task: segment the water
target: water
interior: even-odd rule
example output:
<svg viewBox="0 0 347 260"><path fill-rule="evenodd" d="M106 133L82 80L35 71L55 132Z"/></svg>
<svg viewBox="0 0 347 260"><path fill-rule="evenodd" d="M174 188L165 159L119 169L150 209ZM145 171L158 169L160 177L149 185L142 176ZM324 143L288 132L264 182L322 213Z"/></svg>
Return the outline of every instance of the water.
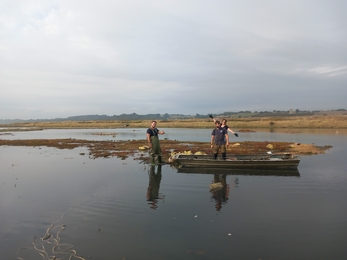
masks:
<svg viewBox="0 0 347 260"><path fill-rule="evenodd" d="M39 131L31 131L4 133L0 133L0 138L3 139L13 140L22 139L59 139L70 138L90 140L136 140L145 139L145 134L146 129L138 128L120 128L116 129L51 129ZM341 138L347 135L347 129L339 129L336 135L337 130L331 129L315 129L309 130L305 129L289 130L293 133L271 132L265 129L257 129L257 132L241 133L238 138L231 135L230 140L232 142L246 141L250 140L255 141L260 141L271 140L269 141L286 140L296 142L296 140L300 140L305 137L309 140L318 141L325 136L329 136ZM192 141L209 141L212 130L210 129L187 129L183 128L175 129L163 129L167 133L161 138L167 138L171 140Z"/></svg>
<svg viewBox="0 0 347 260"><path fill-rule="evenodd" d="M62 150L44 147L0 147L0 245L1 259L49 259L55 257L68 260L73 249L77 255L71 259L243 259L347 259L347 250L345 243L347 239L347 177L346 172L347 144L346 135L322 132L316 133L296 133L290 134L269 132L241 133L239 138L231 137L231 141L285 141L334 146L325 155L303 156L299 166L299 176L279 176L245 175L236 171L231 175L187 173L181 173L167 165L152 169L131 159L103 158L93 160L79 154L86 149ZM51 130L34 132L16 133L0 137L9 139L42 138L73 138L105 140L144 139L144 129L81 130ZM211 130L181 129L165 129L167 138L185 141L208 141ZM215 179L225 181L229 190L210 193L209 186ZM115 131L116 136L97 136L90 133ZM42 241L48 230L52 237ZM55 254L51 250L57 240L59 246L54 248ZM46 254L35 249L35 245L40 251L44 247ZM56 252L65 249L67 254Z"/></svg>

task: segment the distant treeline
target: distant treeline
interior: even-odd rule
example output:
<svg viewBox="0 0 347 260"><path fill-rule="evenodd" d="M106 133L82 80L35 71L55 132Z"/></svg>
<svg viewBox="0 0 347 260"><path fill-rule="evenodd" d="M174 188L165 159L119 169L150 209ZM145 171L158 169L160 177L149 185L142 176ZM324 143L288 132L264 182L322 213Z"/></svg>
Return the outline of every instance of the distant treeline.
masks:
<svg viewBox="0 0 347 260"><path fill-rule="evenodd" d="M193 115L175 114L167 114L169 113L161 114L151 114L141 115L134 113L130 114L125 114L109 116L107 115L85 115L73 116L65 118L45 119L32 119L28 120L14 119L6 120L0 119L0 124L6 124L22 122L51 122L74 121L97 121L120 120L165 120L197 118L209 118L209 114L197 114ZM289 116L308 116L316 114L321 114L335 112L343 112L347 109L341 109L325 111L320 110L310 111L292 110L292 109L288 111L280 111L276 110L272 111L253 111L225 112L221 114L213 114L214 117L223 118L229 118L231 117L236 118L259 117L266 117Z"/></svg>

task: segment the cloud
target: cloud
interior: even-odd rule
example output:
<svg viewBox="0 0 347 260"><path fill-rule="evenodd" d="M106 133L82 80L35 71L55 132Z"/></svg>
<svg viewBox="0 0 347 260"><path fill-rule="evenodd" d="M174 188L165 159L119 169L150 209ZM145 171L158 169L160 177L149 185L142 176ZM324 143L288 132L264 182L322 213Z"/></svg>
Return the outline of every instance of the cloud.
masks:
<svg viewBox="0 0 347 260"><path fill-rule="evenodd" d="M347 75L347 66L326 66L324 67L320 67L314 68L307 70L307 72L324 76L330 77L334 77L342 75Z"/></svg>
<svg viewBox="0 0 347 260"><path fill-rule="evenodd" d="M334 109L343 107L346 99L347 35L346 31L347 19L342 11L347 5L344 1L295 1L285 2L263 1L172 1L76 1L54 0L18 1L5 1L0 4L0 102L2 106L0 118L39 118L66 117L76 114L167 113L181 113L192 114L244 110L314 109L328 108ZM306 99L314 90L317 98Z"/></svg>

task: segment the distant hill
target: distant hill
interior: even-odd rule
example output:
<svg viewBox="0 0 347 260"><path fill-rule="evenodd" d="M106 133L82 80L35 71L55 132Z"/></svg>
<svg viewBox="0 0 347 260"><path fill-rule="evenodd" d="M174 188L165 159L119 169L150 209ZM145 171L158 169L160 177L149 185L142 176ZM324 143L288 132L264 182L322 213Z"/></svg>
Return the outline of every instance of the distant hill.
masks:
<svg viewBox="0 0 347 260"><path fill-rule="evenodd" d="M25 122L51 122L74 121L96 121L119 120L161 120L171 118L191 118L196 116L190 116L179 114L153 114L139 115L135 113L130 114L125 114L109 116L107 115L82 115L72 116L65 118L43 119L32 119L28 120L20 119L5 119L7 120L0 119L0 124L22 123Z"/></svg>
<svg viewBox="0 0 347 260"><path fill-rule="evenodd" d="M134 113L130 114L125 114L109 116L107 115L84 115L72 116L65 118L43 119L32 119L28 120L18 119L0 119L0 124L7 124L29 122L48 122L77 121L96 121L119 120L159 120L178 119L201 118L208 118L210 114L183 115L185 114L167 114L169 113L161 114L151 114L141 115ZM236 118L259 117L266 117L289 116L305 116L317 114L327 114L325 115L334 114L347 114L346 109L341 109L325 111L320 110L310 111L301 111L297 109L292 111L292 109L288 111L280 111L276 110L272 111L253 111L225 112L221 114L213 114L214 117L223 118L223 117L228 118L232 117Z"/></svg>

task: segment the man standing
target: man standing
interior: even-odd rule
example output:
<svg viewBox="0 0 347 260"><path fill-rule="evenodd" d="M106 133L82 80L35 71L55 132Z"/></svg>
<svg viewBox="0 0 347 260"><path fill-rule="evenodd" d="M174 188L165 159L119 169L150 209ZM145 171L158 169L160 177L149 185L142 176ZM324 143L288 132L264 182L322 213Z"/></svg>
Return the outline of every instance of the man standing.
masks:
<svg viewBox="0 0 347 260"><path fill-rule="evenodd" d="M214 159L217 159L218 152L221 151L223 160L226 160L226 148L229 144L229 139L228 134L226 129L221 127L221 123L217 119L215 123L216 127L212 132L211 139L211 145L214 155Z"/></svg>
<svg viewBox="0 0 347 260"><path fill-rule="evenodd" d="M160 130L156 128L157 122L152 120L151 127L147 129L147 138L150 150L149 152L151 156L151 163L154 164L155 164L155 156L159 157L158 158L158 163L163 163L162 158L161 150L159 141L158 134L162 134L161 135L165 134L165 132Z"/></svg>

